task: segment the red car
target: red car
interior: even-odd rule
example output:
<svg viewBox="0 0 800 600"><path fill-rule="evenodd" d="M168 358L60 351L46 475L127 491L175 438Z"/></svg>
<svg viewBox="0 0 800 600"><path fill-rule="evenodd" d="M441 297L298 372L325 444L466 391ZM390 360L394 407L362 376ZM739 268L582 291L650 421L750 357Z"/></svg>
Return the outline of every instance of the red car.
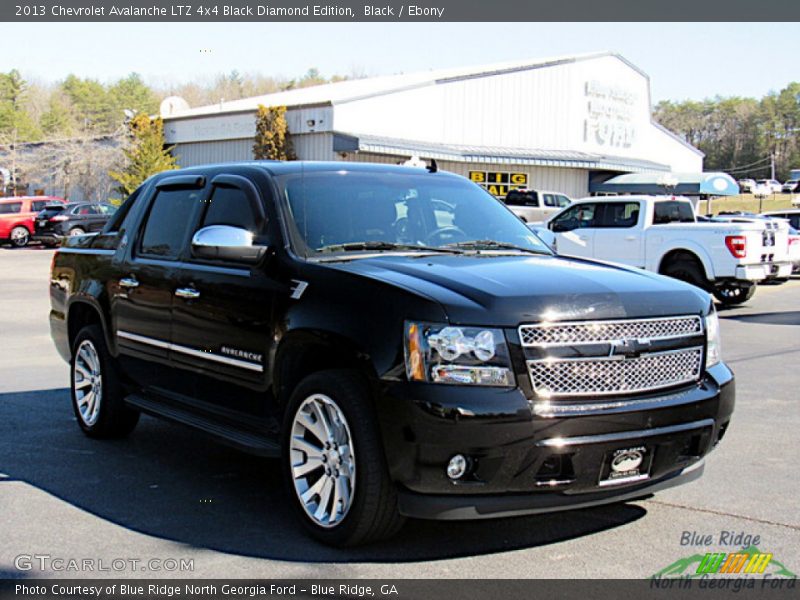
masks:
<svg viewBox="0 0 800 600"><path fill-rule="evenodd" d="M67 203L63 198L50 196L21 196L19 197L0 198L0 243L9 243L15 247L23 247L27 245L34 230L34 223L35 217L45 206L57 203Z"/></svg>

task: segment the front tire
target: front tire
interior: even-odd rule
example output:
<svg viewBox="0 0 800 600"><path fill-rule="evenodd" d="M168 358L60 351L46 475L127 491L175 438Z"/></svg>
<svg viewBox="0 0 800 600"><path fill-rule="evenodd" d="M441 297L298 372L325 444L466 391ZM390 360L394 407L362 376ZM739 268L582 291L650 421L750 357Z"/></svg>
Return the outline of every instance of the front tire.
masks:
<svg viewBox="0 0 800 600"><path fill-rule="evenodd" d="M343 547L363 544L392 536L403 526L404 518L398 513L396 488L389 476L368 385L356 371L330 370L313 374L304 379L293 392L285 413L283 428L282 461L290 502L303 527L315 538L326 544Z"/></svg>
<svg viewBox="0 0 800 600"><path fill-rule="evenodd" d="M734 283L725 283L714 290L713 294L722 304L731 306L741 304L751 299L756 291L756 284L752 283L746 283L742 284Z"/></svg>
<svg viewBox="0 0 800 600"><path fill-rule="evenodd" d="M16 248L20 248L24 247L29 243L30 239L30 233L26 227L22 226L17 226L12 229L10 233L10 242L12 246Z"/></svg>
<svg viewBox="0 0 800 600"><path fill-rule="evenodd" d="M72 406L79 425L86 435L93 438L117 438L127 436L135 427L139 418L139 413L124 404L124 393L114 359L108 351L102 329L97 325L89 325L80 330L74 341L70 365Z"/></svg>
<svg viewBox="0 0 800 600"><path fill-rule="evenodd" d="M79 227L74 227L69 231L69 235L72 236L76 236L83 235L87 232L85 230Z"/></svg>

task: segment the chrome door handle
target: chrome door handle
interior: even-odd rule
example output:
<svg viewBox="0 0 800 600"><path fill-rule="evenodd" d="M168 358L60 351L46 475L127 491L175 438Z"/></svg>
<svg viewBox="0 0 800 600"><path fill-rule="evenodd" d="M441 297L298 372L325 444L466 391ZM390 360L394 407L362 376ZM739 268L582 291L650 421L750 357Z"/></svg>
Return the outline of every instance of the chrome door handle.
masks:
<svg viewBox="0 0 800 600"><path fill-rule="evenodd" d="M119 285L124 288L135 288L139 286L139 282L134 278L123 278L119 280Z"/></svg>
<svg viewBox="0 0 800 600"><path fill-rule="evenodd" d="M179 288L175 290L175 296L186 299L195 299L200 297L200 292L195 289L191 288Z"/></svg>
<svg viewBox="0 0 800 600"><path fill-rule="evenodd" d="M625 239L627 241L636 241L637 239L637 237L632 235L628 236L626 236Z"/></svg>

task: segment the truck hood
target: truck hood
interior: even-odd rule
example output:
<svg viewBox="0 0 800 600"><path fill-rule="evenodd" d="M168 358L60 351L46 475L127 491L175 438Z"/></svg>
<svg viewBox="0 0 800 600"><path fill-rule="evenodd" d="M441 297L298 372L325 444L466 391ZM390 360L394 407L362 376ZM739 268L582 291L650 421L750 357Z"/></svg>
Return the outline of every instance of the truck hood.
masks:
<svg viewBox="0 0 800 600"><path fill-rule="evenodd" d="M587 260L552 256L466 255L405 256L385 255L324 264L328 267L392 285L440 303L452 324L513 327L521 323L545 320L573 320L626 318L706 313L710 303L709 295L700 289L669 278L625 267L609 265Z"/></svg>

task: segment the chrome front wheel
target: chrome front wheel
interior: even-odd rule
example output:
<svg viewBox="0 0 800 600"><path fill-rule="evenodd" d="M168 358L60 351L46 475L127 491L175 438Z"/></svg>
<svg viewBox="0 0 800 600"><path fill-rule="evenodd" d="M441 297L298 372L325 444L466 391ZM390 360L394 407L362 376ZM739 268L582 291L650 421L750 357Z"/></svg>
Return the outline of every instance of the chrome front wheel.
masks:
<svg viewBox="0 0 800 600"><path fill-rule="evenodd" d="M315 393L304 399L296 410L291 428L289 451L290 469L296 495L308 518L320 527L331 528L341 523L352 506L355 491L356 477L355 455L352 436L345 416L334 400L325 394Z"/></svg>
<svg viewBox="0 0 800 600"><path fill-rule="evenodd" d="M91 340L85 339L79 345L75 356L72 383L79 416L85 425L90 427L95 424L100 413L103 391L103 383L100 359L96 348Z"/></svg>

